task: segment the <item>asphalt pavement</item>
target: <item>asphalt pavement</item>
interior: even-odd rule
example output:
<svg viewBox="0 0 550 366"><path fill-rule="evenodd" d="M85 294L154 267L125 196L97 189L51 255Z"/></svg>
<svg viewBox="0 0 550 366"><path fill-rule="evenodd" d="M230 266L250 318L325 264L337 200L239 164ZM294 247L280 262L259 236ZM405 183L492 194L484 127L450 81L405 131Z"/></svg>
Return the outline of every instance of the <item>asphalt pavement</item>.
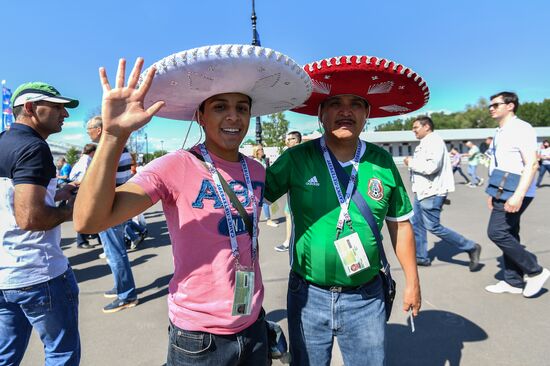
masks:
<svg viewBox="0 0 550 366"><path fill-rule="evenodd" d="M452 203L444 207L442 223L481 244L483 268L479 272L471 273L468 269L468 256L433 236L429 236L429 254L433 261L432 267L419 267L422 292L422 311L415 321L416 332L412 333L406 315L400 306L404 280L402 272L391 248L387 232L384 228L385 245L397 284L398 291L393 313L387 327L387 365L451 366L460 365L508 365L513 366L550 365L548 348L550 336L550 280L536 298L527 299L520 295L486 293L484 287L502 279L500 251L487 237L486 231L489 215L483 188L470 188L461 183L462 178L457 175L456 191L448 196ZM166 297L173 268L170 240L160 204L156 204L145 213L148 224L149 236L137 249L129 253L140 301L137 307L110 314L102 314L102 307L110 301L101 295L113 285L109 268L105 260L97 257L102 251L100 246L86 250L76 248L74 231L71 223L62 224L62 246L75 272L80 288L80 327L82 346L82 365L159 366L165 363L168 343L167 332L168 323ZM281 224L276 228L260 223L260 256L265 289L264 307L269 319L280 322L286 332L286 290L289 267L288 253L275 252L273 248L284 240L285 232L283 208L284 201L280 200L274 218ZM538 257L539 263L545 267L550 268L550 179L547 175L535 199L523 216L521 228L521 241ZM22 365L34 366L43 364L44 355L41 342L34 332ZM340 353L335 346L332 365L343 365ZM401 169L405 182L409 174ZM481 176L485 176L484 168L480 167Z"/></svg>

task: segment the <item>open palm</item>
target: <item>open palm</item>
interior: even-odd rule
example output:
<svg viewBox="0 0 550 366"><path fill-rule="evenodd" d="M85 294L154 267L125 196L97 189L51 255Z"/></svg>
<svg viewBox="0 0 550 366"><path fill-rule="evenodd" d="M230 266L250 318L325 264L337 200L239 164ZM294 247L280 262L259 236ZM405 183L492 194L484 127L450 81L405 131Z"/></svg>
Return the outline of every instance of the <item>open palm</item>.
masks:
<svg viewBox="0 0 550 366"><path fill-rule="evenodd" d="M103 121L103 129L108 134L120 137L127 137L134 131L144 126L164 105L164 101L158 101L148 108L144 109L143 101L151 85L156 69L152 67L147 74L142 84L138 89L137 85L143 64L143 58L138 58L130 75L127 86L124 86L125 78L126 61L121 59L118 66L115 89L110 87L105 68L100 68L99 73L100 79L103 89L102 113Z"/></svg>

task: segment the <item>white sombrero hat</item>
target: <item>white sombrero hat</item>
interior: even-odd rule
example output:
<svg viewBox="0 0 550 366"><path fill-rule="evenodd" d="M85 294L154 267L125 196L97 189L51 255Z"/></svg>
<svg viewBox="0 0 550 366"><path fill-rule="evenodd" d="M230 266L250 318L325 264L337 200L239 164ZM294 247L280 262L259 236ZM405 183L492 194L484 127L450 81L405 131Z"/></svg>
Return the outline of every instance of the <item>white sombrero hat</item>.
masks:
<svg viewBox="0 0 550 366"><path fill-rule="evenodd" d="M212 45L187 50L166 57L154 64L157 71L145 101L145 108L162 99L167 104L158 112L156 116L179 120L192 120L196 111L201 103L212 96L223 93L243 93L252 99L251 116L271 114L294 108L302 104L310 95L312 90L311 81L306 72L288 56L268 48L246 45ZM144 70L140 78L141 80L148 70Z"/></svg>
<svg viewBox="0 0 550 366"><path fill-rule="evenodd" d="M313 91L309 99L301 106L294 108L294 112L317 116L319 106L323 101L332 96L347 94L352 94L367 100L371 108L369 116L373 118L400 115L414 111L424 106L429 101L429 89L424 80L415 72L409 68L391 60L377 57L356 55L358 56L347 56L333 57L310 63L304 66L305 71L310 75L313 85Z"/></svg>

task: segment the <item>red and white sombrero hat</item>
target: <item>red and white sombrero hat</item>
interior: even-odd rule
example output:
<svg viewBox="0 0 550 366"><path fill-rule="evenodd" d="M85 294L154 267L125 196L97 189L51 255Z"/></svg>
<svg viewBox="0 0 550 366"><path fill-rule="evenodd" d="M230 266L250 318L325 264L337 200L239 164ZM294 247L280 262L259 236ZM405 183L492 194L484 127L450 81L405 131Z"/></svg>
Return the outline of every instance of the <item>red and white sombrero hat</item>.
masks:
<svg viewBox="0 0 550 366"><path fill-rule="evenodd" d="M369 118L384 117L405 114L421 108L429 101L429 90L424 80L413 70L393 61L378 57L353 55L347 56L334 57L310 63L304 66L304 70L309 74L312 80L313 91L311 96L303 105L293 109L294 112L311 115L317 115L319 106L323 101L332 96L347 94L355 95L367 100L371 108Z"/></svg>
<svg viewBox="0 0 550 366"><path fill-rule="evenodd" d="M157 71L144 102L145 108L162 99L166 104L156 115L161 117L179 120L191 120L202 102L215 95L225 93L241 93L249 96L252 100L251 116L256 116L276 113L294 108L302 104L310 96L312 88L310 78L300 65L287 56L272 49L257 46L237 44L233 45L217 45L205 46L179 52L164 58L154 64ZM144 70L140 78L141 83L148 70Z"/></svg>

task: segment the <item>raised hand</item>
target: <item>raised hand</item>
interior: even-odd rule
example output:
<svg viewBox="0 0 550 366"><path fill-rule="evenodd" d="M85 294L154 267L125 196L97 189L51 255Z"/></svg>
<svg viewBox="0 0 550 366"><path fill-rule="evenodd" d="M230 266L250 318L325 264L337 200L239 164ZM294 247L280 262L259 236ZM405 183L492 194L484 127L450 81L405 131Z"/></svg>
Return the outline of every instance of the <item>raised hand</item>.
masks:
<svg viewBox="0 0 550 366"><path fill-rule="evenodd" d="M103 124L103 129L106 134L118 137L126 138L134 131L144 126L165 105L164 101L158 101L145 110L143 105L144 99L152 83L156 69L153 67L149 70L141 86L137 88L140 73L144 62L140 56L136 61L129 78L127 86L124 86L125 80L126 63L125 59L120 58L116 78L116 84L114 89L110 87L105 68L101 67L99 70L99 75L103 90L102 112Z"/></svg>

